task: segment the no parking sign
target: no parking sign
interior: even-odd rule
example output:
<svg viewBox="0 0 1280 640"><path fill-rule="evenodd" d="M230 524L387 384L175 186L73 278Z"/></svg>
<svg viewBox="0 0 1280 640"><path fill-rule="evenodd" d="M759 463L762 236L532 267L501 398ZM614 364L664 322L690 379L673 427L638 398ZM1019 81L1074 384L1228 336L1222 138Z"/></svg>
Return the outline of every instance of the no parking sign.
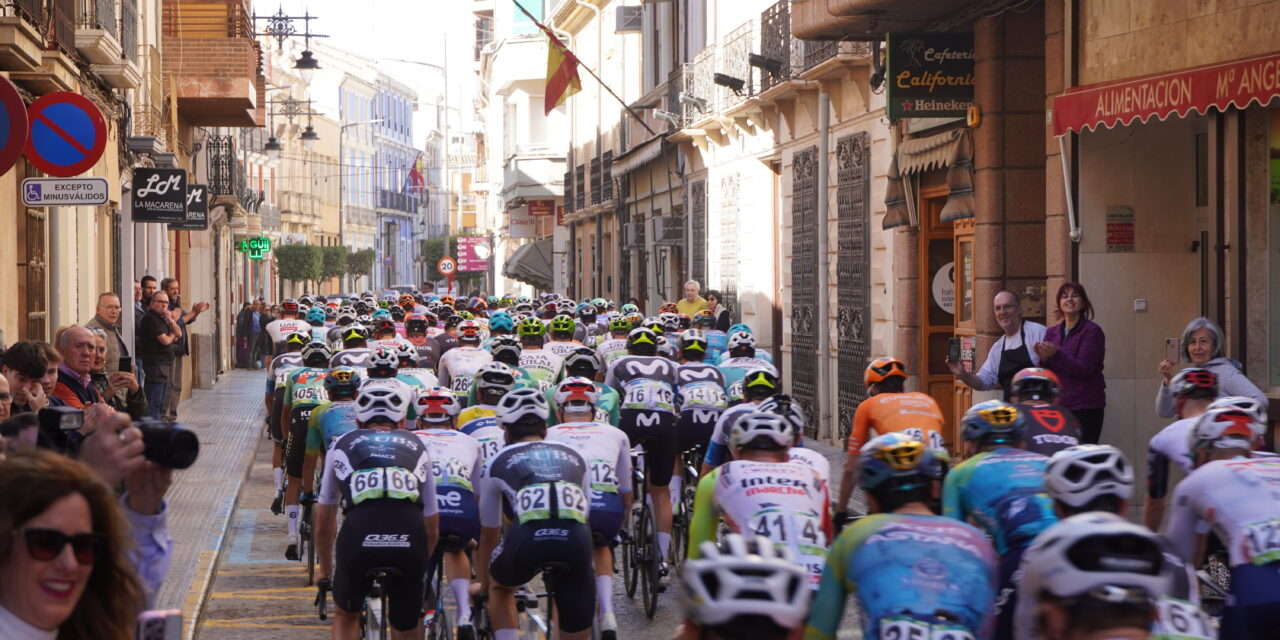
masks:
<svg viewBox="0 0 1280 640"><path fill-rule="evenodd" d="M12 168L26 147L29 131L29 122L27 108L16 87L8 79L0 78L0 176Z"/></svg>
<svg viewBox="0 0 1280 640"><path fill-rule="evenodd" d="M101 112L93 102L78 94L64 91L46 94L31 104L27 111L30 122L30 134L26 142L25 153L29 162L42 172L54 177L73 177L83 173L95 165L105 149L107 134L106 123Z"/></svg>

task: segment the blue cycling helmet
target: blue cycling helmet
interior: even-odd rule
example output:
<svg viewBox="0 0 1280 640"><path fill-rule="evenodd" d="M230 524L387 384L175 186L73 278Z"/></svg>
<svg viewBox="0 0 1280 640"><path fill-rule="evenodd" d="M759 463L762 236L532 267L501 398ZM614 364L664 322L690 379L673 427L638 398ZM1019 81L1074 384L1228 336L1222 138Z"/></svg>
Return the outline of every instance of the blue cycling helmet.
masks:
<svg viewBox="0 0 1280 640"><path fill-rule="evenodd" d="M1021 441L1026 421L1025 415L1016 406L1001 400L989 400L974 405L966 411L961 421L962 437L965 441L989 441L993 443L1015 443Z"/></svg>
<svg viewBox="0 0 1280 640"><path fill-rule="evenodd" d="M743 323L738 323L729 327L729 329L726 333L730 335L740 332L744 332L748 334L753 334L752 330L747 324Z"/></svg>
<svg viewBox="0 0 1280 640"><path fill-rule="evenodd" d="M358 370L349 366L340 366L331 369L325 379L324 386L330 398L343 397L355 398L357 394L362 381Z"/></svg>
<svg viewBox="0 0 1280 640"><path fill-rule="evenodd" d="M314 326L323 325L327 319L326 311L320 307L310 307L306 314L305 319L308 323Z"/></svg>
<svg viewBox="0 0 1280 640"><path fill-rule="evenodd" d="M900 490L911 490L919 487L924 483L941 478L946 466L941 453L930 449L921 441L903 433L895 432L879 436L866 443L859 452L860 464L860 485L867 490L885 489Z"/></svg>
<svg viewBox="0 0 1280 640"><path fill-rule="evenodd" d="M380 308L375 310L372 315L372 319L376 320L384 317L391 318L392 315L389 309L385 308Z"/></svg>
<svg viewBox="0 0 1280 640"><path fill-rule="evenodd" d="M511 315L505 312L496 312L490 316L488 325L490 331L500 331L513 332L515 329L515 322Z"/></svg>

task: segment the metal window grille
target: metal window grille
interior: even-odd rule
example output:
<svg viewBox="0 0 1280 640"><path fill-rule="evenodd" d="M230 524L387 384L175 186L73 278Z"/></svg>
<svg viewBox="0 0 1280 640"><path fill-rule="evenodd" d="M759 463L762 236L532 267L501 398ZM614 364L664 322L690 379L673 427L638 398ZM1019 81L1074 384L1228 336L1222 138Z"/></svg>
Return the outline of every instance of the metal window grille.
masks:
<svg viewBox="0 0 1280 640"><path fill-rule="evenodd" d="M115 37L118 25L115 13L115 0L82 0L83 4L78 21L78 26L88 29L105 30Z"/></svg>
<svg viewBox="0 0 1280 640"><path fill-rule="evenodd" d="M817 416L816 406L818 377L817 372L817 339L818 323L824 319L816 317L817 287L817 225L822 212L817 211L817 146L811 146L793 155L792 234L791 330L792 334L791 386L792 393L800 402L807 416ZM806 429L806 437L816 437L818 425L815 418Z"/></svg>
<svg viewBox="0 0 1280 640"><path fill-rule="evenodd" d="M32 24L43 25L43 0L8 0L1 5L4 15L21 17Z"/></svg>
<svg viewBox="0 0 1280 640"><path fill-rule="evenodd" d="M234 144L232 135L215 135L209 137L205 145L208 155L209 187L211 195L238 195L238 191L235 172Z"/></svg>
<svg viewBox="0 0 1280 640"><path fill-rule="evenodd" d="M614 181L612 171L612 165L614 154L612 150L603 153L602 166L603 177L601 186L602 192L601 196L603 202L610 202L614 200Z"/></svg>
<svg viewBox="0 0 1280 640"><path fill-rule="evenodd" d="M575 170L574 179L575 198L576 208L580 210L586 206L586 193L585 188L586 172L586 168L585 164L578 164Z"/></svg>
<svg viewBox="0 0 1280 640"><path fill-rule="evenodd" d="M836 148L837 176L837 262L838 296L837 321L838 351L838 433L844 442L852 428L854 411L866 397L866 389L862 382L862 374L870 355L871 342L870 259L869 232L870 204L869 135L864 132L838 138Z"/></svg>
<svg viewBox="0 0 1280 640"><path fill-rule="evenodd" d="M139 57L137 0L120 0L120 42L124 56L130 61L137 62Z"/></svg>
<svg viewBox="0 0 1280 640"><path fill-rule="evenodd" d="M804 61L804 68L809 69L840 54L849 54L864 58L870 58L872 54L872 43L826 40L824 41L803 41Z"/></svg>
<svg viewBox="0 0 1280 640"><path fill-rule="evenodd" d="M573 192L574 186L572 164L566 159L566 166L569 167L564 174L564 186L563 190L564 196L564 205L565 211L570 212L576 211L574 204L574 199Z"/></svg>
<svg viewBox="0 0 1280 640"><path fill-rule="evenodd" d="M740 320L741 314L737 302L737 293L740 270L739 251L740 176L735 172L722 178L720 188L721 199L720 214L720 285L721 299L735 320Z"/></svg>
<svg viewBox="0 0 1280 640"><path fill-rule="evenodd" d="M701 180L692 183L690 187L691 223L691 278L700 282L707 282L706 274L707 262L706 258L707 250L707 193L705 180Z"/></svg>
<svg viewBox="0 0 1280 640"><path fill-rule="evenodd" d="M76 0L49 0L46 8L49 21L53 28L52 39L63 52L71 55L75 50L75 26L77 18Z"/></svg>
<svg viewBox="0 0 1280 640"><path fill-rule="evenodd" d="M596 205L600 204L602 195L602 174L601 159L597 157L591 160L590 165L591 187L590 193L591 199L591 205Z"/></svg>

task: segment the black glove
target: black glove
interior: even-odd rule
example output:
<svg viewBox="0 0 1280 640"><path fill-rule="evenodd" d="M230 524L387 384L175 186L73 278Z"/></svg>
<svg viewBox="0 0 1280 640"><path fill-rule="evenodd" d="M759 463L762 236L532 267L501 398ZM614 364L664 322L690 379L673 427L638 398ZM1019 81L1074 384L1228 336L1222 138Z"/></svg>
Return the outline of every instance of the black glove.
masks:
<svg viewBox="0 0 1280 640"><path fill-rule="evenodd" d="M844 510L834 514L833 519L833 523L837 536L847 525L847 524L857 519L849 510Z"/></svg>

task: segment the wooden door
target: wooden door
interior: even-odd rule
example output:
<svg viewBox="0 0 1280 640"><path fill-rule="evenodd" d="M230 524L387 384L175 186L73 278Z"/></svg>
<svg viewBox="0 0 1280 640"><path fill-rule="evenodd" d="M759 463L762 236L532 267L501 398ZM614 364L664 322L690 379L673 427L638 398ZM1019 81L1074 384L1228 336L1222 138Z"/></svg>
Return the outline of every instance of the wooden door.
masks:
<svg viewBox="0 0 1280 640"><path fill-rule="evenodd" d="M940 221L940 213L946 202L947 189L943 188L922 190L920 217L919 313L920 331L920 371L921 391L932 396L942 411L946 425L951 429L955 422L954 379L944 362L955 330L955 263L955 249L952 223ZM949 432L945 440L954 447L959 443Z"/></svg>

